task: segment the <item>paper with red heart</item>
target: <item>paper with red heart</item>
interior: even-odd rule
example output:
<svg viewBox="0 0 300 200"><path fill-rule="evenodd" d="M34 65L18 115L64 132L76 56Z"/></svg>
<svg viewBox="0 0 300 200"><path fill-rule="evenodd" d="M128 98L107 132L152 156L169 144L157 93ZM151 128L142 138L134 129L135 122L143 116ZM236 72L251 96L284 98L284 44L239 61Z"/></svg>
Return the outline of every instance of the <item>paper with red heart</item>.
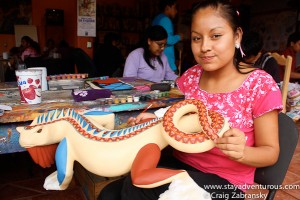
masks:
<svg viewBox="0 0 300 200"><path fill-rule="evenodd" d="M16 70L16 74L19 91L20 91L21 103L36 104L41 103L41 84L42 70L30 70L24 69L26 70Z"/></svg>

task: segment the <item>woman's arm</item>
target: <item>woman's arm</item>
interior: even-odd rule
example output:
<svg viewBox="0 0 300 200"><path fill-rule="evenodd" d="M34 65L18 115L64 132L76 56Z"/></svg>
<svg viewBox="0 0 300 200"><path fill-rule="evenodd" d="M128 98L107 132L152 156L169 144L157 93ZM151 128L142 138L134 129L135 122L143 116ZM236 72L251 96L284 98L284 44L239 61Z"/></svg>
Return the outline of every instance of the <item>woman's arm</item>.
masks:
<svg viewBox="0 0 300 200"><path fill-rule="evenodd" d="M255 167L262 167L269 166L273 164L277 161L279 153L278 118L278 111L274 110L267 113L255 119L254 120L255 145L253 147L245 146L246 140L244 133L238 129L233 128L224 133L223 137L219 138L215 140L216 146L225 154L231 159L235 160L238 162Z"/></svg>
<svg viewBox="0 0 300 200"><path fill-rule="evenodd" d="M179 35L174 35L174 30L172 22L168 17L165 17L164 19L163 17L158 25L160 25L164 27L167 32L168 36L167 41L167 45L174 45L181 40L181 36Z"/></svg>

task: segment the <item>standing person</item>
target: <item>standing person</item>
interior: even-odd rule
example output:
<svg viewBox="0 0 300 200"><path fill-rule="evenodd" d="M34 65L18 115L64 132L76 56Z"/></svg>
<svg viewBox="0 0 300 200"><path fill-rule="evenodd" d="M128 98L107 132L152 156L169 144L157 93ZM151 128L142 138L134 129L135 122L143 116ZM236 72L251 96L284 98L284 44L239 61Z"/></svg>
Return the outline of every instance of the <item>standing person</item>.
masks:
<svg viewBox="0 0 300 200"><path fill-rule="evenodd" d="M219 113L228 119L231 128L221 137L214 140L216 146L208 151L201 153L186 153L174 150L173 154L174 160L169 159L166 167L178 169L185 169L196 183L210 193L212 199L244 199L245 188L254 183L254 175L256 167L263 167L272 165L277 161L279 153L278 128L278 114L282 107L281 94L277 85L271 76L263 70L240 66L241 56L240 44L242 39L242 31L236 9L226 1L218 0L206 0L196 5L192 12L191 35L191 46L194 57L198 64L186 71L177 81L178 88L184 94L186 99L200 99L208 109ZM107 186L100 195L101 199L108 199L109 193L114 188L121 191L122 200L129 199L158 199L160 194L168 189L168 184L149 189L134 187L130 175L123 181L118 181ZM156 111L154 115L150 113L144 113L135 118L129 118L128 123L132 125L138 123L142 119L153 117L161 117L161 113ZM218 188L211 187L218 186Z"/></svg>
<svg viewBox="0 0 300 200"><path fill-rule="evenodd" d="M242 60L247 64L260 69L264 70L270 74L272 76L276 83L280 83L280 75L279 66L276 60L267 52L263 52L263 40L261 36L257 32L249 31L251 32L244 33L241 45L245 55Z"/></svg>
<svg viewBox="0 0 300 200"><path fill-rule="evenodd" d="M300 52L300 32L295 32L290 35L289 35L287 43L287 48L283 51L283 55L288 56L288 55L292 57L292 63L291 72L290 79L291 77L291 82L299 82L300 77L300 73L297 71L296 62L296 58L297 58L296 54ZM282 78L283 80L284 69L282 66L281 71Z"/></svg>
<svg viewBox="0 0 300 200"><path fill-rule="evenodd" d="M171 69L167 58L163 51L166 46L167 38L168 37L167 33L163 27L158 25L156 25L149 28L146 34L146 38L144 39L143 46L132 51L128 56L126 60L124 70L123 77L135 77L155 82L160 82L163 80L175 80L178 76Z"/></svg>
<svg viewBox="0 0 300 200"><path fill-rule="evenodd" d="M164 27L168 34L167 45L164 50L164 52L166 55L168 59L171 69L177 73L178 73L178 70L175 63L176 62L174 46L174 45L184 38L183 37L182 35L175 35L174 32L173 24L171 20L175 18L177 13L177 5L176 0L160 0L159 3L159 8L161 12L161 13L157 15L154 19L152 23L152 25L159 25L163 27Z"/></svg>

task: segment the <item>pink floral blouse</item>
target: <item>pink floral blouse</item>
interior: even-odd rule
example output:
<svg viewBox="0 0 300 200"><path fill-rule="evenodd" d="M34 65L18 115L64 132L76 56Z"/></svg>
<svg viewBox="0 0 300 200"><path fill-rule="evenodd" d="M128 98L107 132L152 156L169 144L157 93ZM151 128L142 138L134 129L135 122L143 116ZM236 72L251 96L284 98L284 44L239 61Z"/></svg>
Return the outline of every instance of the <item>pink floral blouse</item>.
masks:
<svg viewBox="0 0 300 200"><path fill-rule="evenodd" d="M177 81L177 86L184 94L186 99L200 99L207 107L207 108L218 112L227 118L231 127L238 128L244 132L247 140L246 145L250 146L254 146L254 119L270 111L275 110L282 110L281 92L274 80L269 74L262 70L256 70L251 72L239 88L231 92L225 93L209 93L199 88L199 83L203 70L198 64L185 72ZM202 153L191 154L175 151L174 155L180 160L204 172L215 174L227 180L235 185L253 184L255 168L234 161L229 159L217 148L213 148L212 150Z"/></svg>

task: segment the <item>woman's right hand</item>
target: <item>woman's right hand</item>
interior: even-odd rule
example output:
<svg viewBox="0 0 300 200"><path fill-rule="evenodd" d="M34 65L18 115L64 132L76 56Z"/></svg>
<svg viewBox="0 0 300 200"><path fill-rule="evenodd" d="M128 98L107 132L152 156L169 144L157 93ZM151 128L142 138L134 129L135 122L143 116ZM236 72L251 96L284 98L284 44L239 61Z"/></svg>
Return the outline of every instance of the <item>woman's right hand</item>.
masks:
<svg viewBox="0 0 300 200"><path fill-rule="evenodd" d="M152 113L149 113L145 112L147 113L142 113L140 114L136 117L131 117L127 120L127 124L131 126L133 126L137 124L142 123L146 121L151 119L156 118L156 115Z"/></svg>

